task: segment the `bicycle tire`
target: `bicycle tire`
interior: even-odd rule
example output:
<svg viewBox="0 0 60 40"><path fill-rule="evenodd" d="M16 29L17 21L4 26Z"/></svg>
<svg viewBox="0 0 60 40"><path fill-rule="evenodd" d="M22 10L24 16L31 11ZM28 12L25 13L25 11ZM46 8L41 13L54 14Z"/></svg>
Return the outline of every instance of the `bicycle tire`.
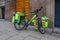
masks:
<svg viewBox="0 0 60 40"><path fill-rule="evenodd" d="M24 27L25 23L25 21L22 21L22 22L18 24L14 24L15 29L19 31L24 29L25 25Z"/></svg>
<svg viewBox="0 0 60 40"><path fill-rule="evenodd" d="M41 34L45 34L45 30L46 29L42 28L41 18L37 18L37 20L38 30Z"/></svg>

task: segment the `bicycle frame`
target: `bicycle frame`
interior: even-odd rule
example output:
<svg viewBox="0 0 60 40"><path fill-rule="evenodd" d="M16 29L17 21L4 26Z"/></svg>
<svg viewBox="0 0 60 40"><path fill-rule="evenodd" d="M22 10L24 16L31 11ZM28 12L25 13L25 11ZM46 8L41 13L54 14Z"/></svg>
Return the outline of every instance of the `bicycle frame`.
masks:
<svg viewBox="0 0 60 40"><path fill-rule="evenodd" d="M36 15L35 15L30 19L32 20L28 21L28 24L31 24L32 21L36 19Z"/></svg>
<svg viewBox="0 0 60 40"><path fill-rule="evenodd" d="M30 12L35 14L33 16L29 21L28 20L26 24L27 26L26 26L27 28L30 23L31 24L34 19L35 21L38 16L38 12L43 8L41 6L41 8L36 10L34 12ZM35 23L34 21L33 23Z"/></svg>

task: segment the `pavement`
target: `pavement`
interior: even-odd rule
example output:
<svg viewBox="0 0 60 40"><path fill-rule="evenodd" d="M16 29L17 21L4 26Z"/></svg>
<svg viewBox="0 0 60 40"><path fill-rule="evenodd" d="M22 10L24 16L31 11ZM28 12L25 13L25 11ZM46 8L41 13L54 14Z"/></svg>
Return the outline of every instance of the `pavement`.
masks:
<svg viewBox="0 0 60 40"><path fill-rule="evenodd" d="M14 26L11 22L4 20L0 19L0 40L60 40L60 38L52 35L46 34L48 33L42 34L40 32L36 31L32 28L26 30L18 31L14 28ZM31 25L30 27L32 27Z"/></svg>

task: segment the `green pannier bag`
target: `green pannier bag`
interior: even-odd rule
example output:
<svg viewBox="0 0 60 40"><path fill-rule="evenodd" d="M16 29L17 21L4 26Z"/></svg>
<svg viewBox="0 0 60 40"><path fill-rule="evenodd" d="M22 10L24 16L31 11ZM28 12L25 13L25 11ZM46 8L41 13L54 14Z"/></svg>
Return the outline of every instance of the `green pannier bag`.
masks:
<svg viewBox="0 0 60 40"><path fill-rule="evenodd" d="M46 17L42 17L41 20L45 23L43 24L42 25L43 28L47 28L48 26L48 18Z"/></svg>
<svg viewBox="0 0 60 40"><path fill-rule="evenodd" d="M20 17L23 16L24 16L24 14L20 12L14 12L12 18L12 23L14 24L15 23L19 23L20 21Z"/></svg>
<svg viewBox="0 0 60 40"><path fill-rule="evenodd" d="M13 25L15 23L19 23L20 21L20 14L18 12L14 12L16 13L13 13L12 20Z"/></svg>
<svg viewBox="0 0 60 40"><path fill-rule="evenodd" d="M20 21L20 14L17 12L13 14L12 19L12 23L14 24L15 23L19 23Z"/></svg>

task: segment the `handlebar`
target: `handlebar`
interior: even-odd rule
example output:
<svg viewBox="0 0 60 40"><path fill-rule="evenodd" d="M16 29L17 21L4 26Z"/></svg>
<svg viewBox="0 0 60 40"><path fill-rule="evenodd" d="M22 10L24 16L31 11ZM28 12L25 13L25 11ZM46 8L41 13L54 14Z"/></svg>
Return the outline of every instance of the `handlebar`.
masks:
<svg viewBox="0 0 60 40"><path fill-rule="evenodd" d="M42 10L43 7L39 7L41 8L37 9L33 12L30 13L35 13L36 12L37 13Z"/></svg>
<svg viewBox="0 0 60 40"><path fill-rule="evenodd" d="M38 12L42 10L43 7L39 7L41 8L37 9L33 12L30 13L34 13L37 17L38 16ZM30 14L26 14L24 15L28 15Z"/></svg>

